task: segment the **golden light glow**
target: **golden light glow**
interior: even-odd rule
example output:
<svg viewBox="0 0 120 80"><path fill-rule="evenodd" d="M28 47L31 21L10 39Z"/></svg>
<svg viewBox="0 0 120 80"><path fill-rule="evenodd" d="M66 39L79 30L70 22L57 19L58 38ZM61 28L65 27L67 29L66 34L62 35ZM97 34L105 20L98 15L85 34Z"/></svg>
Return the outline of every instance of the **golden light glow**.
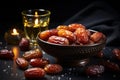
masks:
<svg viewBox="0 0 120 80"><path fill-rule="evenodd" d="M25 28L28 24L27 20L25 20L24 24Z"/></svg>
<svg viewBox="0 0 120 80"><path fill-rule="evenodd" d="M39 24L39 20L37 19L35 19L34 23L34 27L36 27L41 26Z"/></svg>
<svg viewBox="0 0 120 80"><path fill-rule="evenodd" d="M15 46L14 47L13 45L12 50L14 54L13 62L14 60L13 65L13 73L15 74L17 70L15 69L17 69L16 60L20 55L20 51L19 47Z"/></svg>
<svg viewBox="0 0 120 80"><path fill-rule="evenodd" d="M38 17L38 12L35 12L35 17Z"/></svg>
<svg viewBox="0 0 120 80"><path fill-rule="evenodd" d="M35 15L38 15L38 12L35 12Z"/></svg>
<svg viewBox="0 0 120 80"><path fill-rule="evenodd" d="M12 50L14 54L14 61L18 56L19 58L19 55L20 51L18 47L14 46L13 45Z"/></svg>
<svg viewBox="0 0 120 80"><path fill-rule="evenodd" d="M38 23L38 19L35 19L35 25L39 24Z"/></svg>
<svg viewBox="0 0 120 80"><path fill-rule="evenodd" d="M15 28L14 28L12 33L10 34L15 35L19 35L19 34Z"/></svg>

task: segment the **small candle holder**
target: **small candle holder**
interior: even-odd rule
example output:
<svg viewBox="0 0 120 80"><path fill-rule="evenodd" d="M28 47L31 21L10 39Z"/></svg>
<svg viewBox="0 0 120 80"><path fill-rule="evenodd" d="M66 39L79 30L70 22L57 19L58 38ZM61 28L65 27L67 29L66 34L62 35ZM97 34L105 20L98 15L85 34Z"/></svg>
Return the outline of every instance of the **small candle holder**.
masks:
<svg viewBox="0 0 120 80"><path fill-rule="evenodd" d="M22 30L18 29L17 29L13 28L15 29L9 30L7 32L6 31L4 37L6 42L8 43L6 44L14 45L18 45L22 37L24 37L24 34Z"/></svg>

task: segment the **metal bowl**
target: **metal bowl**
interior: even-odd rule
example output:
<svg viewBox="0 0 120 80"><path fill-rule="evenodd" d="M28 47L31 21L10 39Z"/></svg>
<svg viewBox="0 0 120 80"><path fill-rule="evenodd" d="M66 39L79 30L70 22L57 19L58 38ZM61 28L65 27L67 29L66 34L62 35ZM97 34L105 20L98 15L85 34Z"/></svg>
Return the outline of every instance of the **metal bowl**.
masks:
<svg viewBox="0 0 120 80"><path fill-rule="evenodd" d="M52 56L56 58L58 61L59 62L65 63L72 62L84 59L89 58L94 56L104 48L105 47L106 39L105 35L101 42L90 45L82 45L84 46L78 45L61 45L48 42L40 39L39 36L37 36L37 41L42 50L47 53L47 54ZM89 30L94 33L95 32L97 31L94 30ZM39 35L40 33L37 34Z"/></svg>

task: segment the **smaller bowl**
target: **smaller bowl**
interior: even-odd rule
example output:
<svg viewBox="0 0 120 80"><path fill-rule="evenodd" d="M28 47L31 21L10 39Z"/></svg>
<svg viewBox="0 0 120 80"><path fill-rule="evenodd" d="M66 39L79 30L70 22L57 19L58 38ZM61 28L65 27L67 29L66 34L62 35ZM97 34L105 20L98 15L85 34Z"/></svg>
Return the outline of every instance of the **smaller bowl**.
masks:
<svg viewBox="0 0 120 80"><path fill-rule="evenodd" d="M54 57L58 60L58 62L66 64L82 60L88 58L89 58L96 55L96 54L102 50L105 46L106 41L106 37L104 35L104 38L98 43L97 43L90 45L82 45L84 46L78 45L63 45L51 43L43 40L38 37L40 36L37 36L37 41L42 50L48 54ZM94 30L89 30L94 33L95 32L97 31ZM40 34L39 32L38 35Z"/></svg>

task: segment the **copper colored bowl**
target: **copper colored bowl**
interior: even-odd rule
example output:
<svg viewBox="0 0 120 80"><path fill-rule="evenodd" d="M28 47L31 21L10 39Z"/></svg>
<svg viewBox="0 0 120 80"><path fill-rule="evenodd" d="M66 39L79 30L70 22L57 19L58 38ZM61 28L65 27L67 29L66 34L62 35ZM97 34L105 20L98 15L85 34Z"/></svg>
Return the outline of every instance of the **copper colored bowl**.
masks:
<svg viewBox="0 0 120 80"><path fill-rule="evenodd" d="M91 45L86 45L82 46L78 45L62 45L50 43L46 41L42 40L37 36L37 40L39 45L43 51L50 55L54 57L59 61L64 62L64 63L71 62L84 59L89 58L96 55L96 54L102 50L105 46L106 41L106 37L104 37L100 43L96 43ZM89 30L92 32L97 32L94 30ZM38 36L40 34L39 32Z"/></svg>

